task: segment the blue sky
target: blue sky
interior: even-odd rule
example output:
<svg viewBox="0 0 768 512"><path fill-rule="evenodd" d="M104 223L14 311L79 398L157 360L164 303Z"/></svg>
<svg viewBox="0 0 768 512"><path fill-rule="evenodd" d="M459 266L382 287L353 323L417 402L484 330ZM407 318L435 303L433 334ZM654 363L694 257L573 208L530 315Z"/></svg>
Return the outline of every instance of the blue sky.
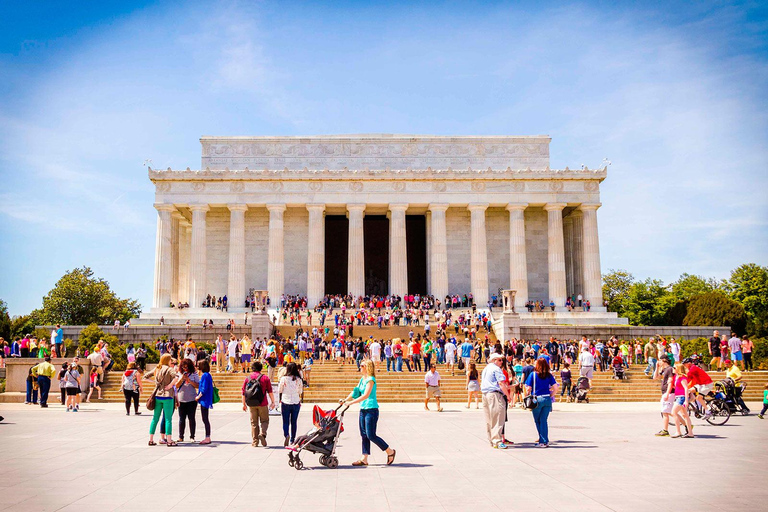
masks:
<svg viewBox="0 0 768 512"><path fill-rule="evenodd" d="M0 8L0 292L13 314L28 313L66 270L88 264L121 295L151 306L156 214L143 160L151 159L155 167L199 167L201 135L280 135L379 132L435 134L550 134L552 167L598 166L605 156L612 161L599 215L603 272L616 267L670 282L684 272L722 278L743 262L768 263L768 8L761 2L539 3L247 2L131 2L30 2L4 2Z"/></svg>

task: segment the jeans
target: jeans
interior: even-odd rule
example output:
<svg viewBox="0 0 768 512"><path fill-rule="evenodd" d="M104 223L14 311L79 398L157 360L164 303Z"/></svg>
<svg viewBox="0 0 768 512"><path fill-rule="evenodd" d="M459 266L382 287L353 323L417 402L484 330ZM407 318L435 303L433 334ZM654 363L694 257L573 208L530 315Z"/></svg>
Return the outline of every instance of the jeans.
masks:
<svg viewBox="0 0 768 512"><path fill-rule="evenodd" d="M196 418L195 418L198 402L194 400L192 401L179 403L179 437L183 439L185 432L185 419L188 419L190 430L190 438L194 439L196 430Z"/></svg>
<svg viewBox="0 0 768 512"><path fill-rule="evenodd" d="M762 409L760 413L760 415L765 415L765 414L768 410L768 403L764 403Z"/></svg>
<svg viewBox="0 0 768 512"><path fill-rule="evenodd" d="M201 414L203 423L205 427L205 437L210 439L211 433L211 428L209 420L209 408L201 406Z"/></svg>
<svg viewBox="0 0 768 512"><path fill-rule="evenodd" d="M552 409L552 402L550 396L537 396L538 406L532 411L534 420L539 436L538 442L540 443L549 444L548 431L548 417Z"/></svg>
<svg viewBox="0 0 768 512"><path fill-rule="evenodd" d="M363 359L363 354L358 353L356 357L356 361L357 369L360 370L360 366Z"/></svg>
<svg viewBox="0 0 768 512"><path fill-rule="evenodd" d="M164 434L168 435L172 435L172 419L174 408L174 398L157 398L152 421L151 421L149 434L154 435L155 432L162 413L164 416L164 426L165 430Z"/></svg>
<svg viewBox="0 0 768 512"><path fill-rule="evenodd" d="M383 451L386 451L389 447L387 443L377 435L376 431L379 414L379 408L373 409L361 409L359 416L359 427L362 440L362 453L365 455L370 455L371 441Z"/></svg>
<svg viewBox="0 0 768 512"><path fill-rule="evenodd" d="M385 356L387 367L387 372L390 372L390 367L394 368L395 366L393 359L391 356L387 356L386 358Z"/></svg>
<svg viewBox="0 0 768 512"><path fill-rule="evenodd" d="M282 403L281 408L283 432L285 437L289 437L289 425L290 427L290 442L292 443L295 441L297 428L297 421L301 405L302 404L290 404Z"/></svg>
<svg viewBox="0 0 768 512"><path fill-rule="evenodd" d="M403 357L401 356L397 356L396 361L396 371L398 372L402 372L403 362Z"/></svg>
<svg viewBox="0 0 768 512"><path fill-rule="evenodd" d="M34 388L33 382L28 380L26 383L26 394L25 403L38 403L38 390Z"/></svg>
<svg viewBox="0 0 768 512"><path fill-rule="evenodd" d="M421 360L421 355L419 354L415 354L411 357L413 358L414 369L416 369L419 371L423 370L422 369Z"/></svg>
<svg viewBox="0 0 768 512"><path fill-rule="evenodd" d="M124 389L123 391L125 399L125 403L126 413L130 414L131 401L133 401L135 412L138 413L139 403L139 391L132 391Z"/></svg>
<svg viewBox="0 0 768 512"><path fill-rule="evenodd" d="M646 374L653 374L655 371L656 366L657 362L656 358L650 357L648 359L648 363L646 368L645 371Z"/></svg>
<svg viewBox="0 0 768 512"><path fill-rule="evenodd" d="M753 370L752 356L752 352L744 352L743 355L744 363L744 367L745 371L748 370Z"/></svg>
<svg viewBox="0 0 768 512"><path fill-rule="evenodd" d="M561 393L561 397L565 394L566 396L570 396L571 392L572 385L571 381L564 381L562 382Z"/></svg>
<svg viewBox="0 0 768 512"><path fill-rule="evenodd" d="M427 354L429 355L424 355L424 371L427 372L428 372L430 367L431 361L431 354Z"/></svg>
<svg viewBox="0 0 768 512"><path fill-rule="evenodd" d="M39 375L37 378L38 380L40 399L39 401L41 406L47 406L47 402L51 384L51 379L46 376Z"/></svg>

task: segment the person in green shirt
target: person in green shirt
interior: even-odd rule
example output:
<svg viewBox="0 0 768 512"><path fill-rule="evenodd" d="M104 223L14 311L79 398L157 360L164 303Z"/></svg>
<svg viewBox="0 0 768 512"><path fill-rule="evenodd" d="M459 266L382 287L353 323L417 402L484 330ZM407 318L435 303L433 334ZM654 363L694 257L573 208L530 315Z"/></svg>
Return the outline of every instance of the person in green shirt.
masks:
<svg viewBox="0 0 768 512"><path fill-rule="evenodd" d="M367 466L372 442L387 454L387 465L391 465L395 459L396 451L377 435L376 431L379 415L379 408L376 396L376 388L375 365L372 360L368 359L362 362L360 369L362 376L358 384L345 399L341 400L342 404L350 405L360 402L359 426L362 442L362 455L360 459L352 463L353 466Z"/></svg>
<svg viewBox="0 0 768 512"><path fill-rule="evenodd" d="M425 372L428 372L430 367L432 358L434 351L434 346L432 342L429 338L425 338L425 340L422 346L422 350L424 359L425 367Z"/></svg>
<svg viewBox="0 0 768 512"><path fill-rule="evenodd" d="M768 410L768 385L767 383L764 390L763 405L762 409L758 417L760 419L764 419L764 415Z"/></svg>
<svg viewBox="0 0 768 512"><path fill-rule="evenodd" d="M47 408L48 406L47 401L51 384L51 379L56 373L55 367L50 363L51 359L51 356L46 356L42 362L32 368L32 375L37 378L40 394L40 399L39 399L41 408Z"/></svg>

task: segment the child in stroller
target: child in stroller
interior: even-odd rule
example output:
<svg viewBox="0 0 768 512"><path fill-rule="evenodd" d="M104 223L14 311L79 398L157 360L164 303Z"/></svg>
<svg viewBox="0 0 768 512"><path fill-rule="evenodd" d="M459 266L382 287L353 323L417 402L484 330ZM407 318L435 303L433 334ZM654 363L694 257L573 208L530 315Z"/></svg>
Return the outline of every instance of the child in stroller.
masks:
<svg viewBox="0 0 768 512"><path fill-rule="evenodd" d="M624 367L624 363L623 359L621 355L617 354L612 360L613 378L618 380L622 380L626 378Z"/></svg>
<svg viewBox="0 0 768 512"><path fill-rule="evenodd" d="M338 459L335 455L339 435L343 432L343 417L348 407L342 404L334 410L325 411L315 404L313 411L313 428L305 435L297 437L294 444L286 447L290 451L288 465L298 470L302 469L304 465L300 458L301 451L305 450L311 453L320 454L320 463L331 469L338 468ZM337 414L343 406L341 413Z"/></svg>
<svg viewBox="0 0 768 512"><path fill-rule="evenodd" d="M585 377L580 377L577 382L572 391L572 398L578 403L584 402L589 403L588 393L590 386L589 379Z"/></svg>

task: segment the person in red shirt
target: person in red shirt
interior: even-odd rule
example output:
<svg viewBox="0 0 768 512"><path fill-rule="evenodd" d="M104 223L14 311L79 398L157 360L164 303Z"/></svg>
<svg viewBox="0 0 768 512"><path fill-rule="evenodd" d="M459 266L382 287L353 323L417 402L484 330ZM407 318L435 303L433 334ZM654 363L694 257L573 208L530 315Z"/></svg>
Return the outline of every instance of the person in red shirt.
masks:
<svg viewBox="0 0 768 512"><path fill-rule="evenodd" d="M686 376L688 380L688 387L694 387L698 393L696 398L703 410L707 411L705 417L711 414L706 410L704 396L709 394L713 388L713 382L709 375L703 370L692 362L692 358L686 358L683 362L686 369Z"/></svg>

